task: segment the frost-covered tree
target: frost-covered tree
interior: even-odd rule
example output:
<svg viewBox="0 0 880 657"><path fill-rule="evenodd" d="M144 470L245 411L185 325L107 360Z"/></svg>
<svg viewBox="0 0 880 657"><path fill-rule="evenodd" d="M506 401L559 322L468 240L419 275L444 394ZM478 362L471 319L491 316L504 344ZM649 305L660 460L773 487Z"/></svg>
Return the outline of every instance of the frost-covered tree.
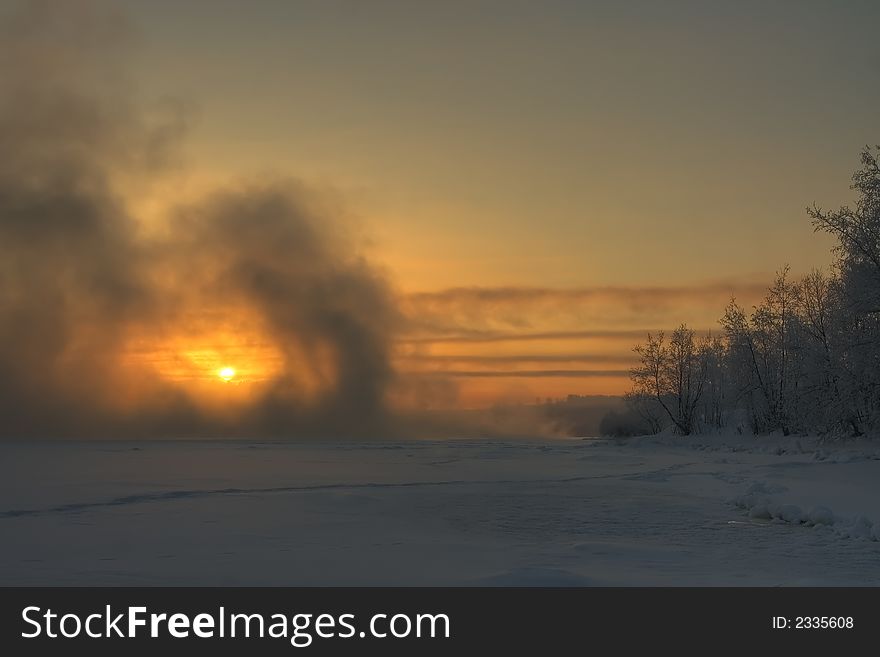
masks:
<svg viewBox="0 0 880 657"><path fill-rule="evenodd" d="M689 435L697 429L697 410L706 380L706 367L697 347L694 331L683 324L672 333L667 343L665 332L660 332L656 337L649 334L646 344L635 347L634 351L639 357L639 365L631 370L633 382L633 394L654 399L680 434Z"/></svg>
<svg viewBox="0 0 880 657"><path fill-rule="evenodd" d="M680 433L688 434L702 427L721 426L732 411L746 411L755 432L805 432L865 434L880 432L880 168L876 156L880 148L863 150L861 167L854 175L852 187L857 193L856 205L828 213L814 205L808 211L816 230L826 231L838 239L836 264L829 274L818 270L794 281L787 266L779 271L763 300L749 311L732 299L720 320L724 337L695 341L693 332L683 325L666 340L665 334L649 335L647 343L635 348L640 364L632 370L633 389L629 395L630 404L645 414L663 415Z"/></svg>
<svg viewBox="0 0 880 657"><path fill-rule="evenodd" d="M873 150L867 147L861 154L861 167L853 176L851 188L858 194L855 206L827 212L816 206L808 209L815 228L833 234L838 239L836 268L839 284L834 316L838 352L834 367L841 403L839 420L857 434L880 430L880 173L876 153L879 148Z"/></svg>
<svg viewBox="0 0 880 657"><path fill-rule="evenodd" d="M779 430L788 433L792 428L794 412L794 372L792 357L795 326L796 287L789 281L789 270L787 266L780 271L762 303L749 315L735 300L731 301L720 321L725 331L728 347L728 363L737 398L748 412L754 429L759 432Z"/></svg>
<svg viewBox="0 0 880 657"><path fill-rule="evenodd" d="M793 327L792 372L794 380L793 385L792 412L799 430L827 432L842 424L840 419L849 414L847 401L841 394L839 375L840 362L839 358L838 313L839 285L836 279L819 270L815 270L800 280L796 287L795 310L795 322Z"/></svg>
<svg viewBox="0 0 880 657"><path fill-rule="evenodd" d="M720 336L707 336L699 342L699 357L701 361L701 368L704 373L704 385L698 409L698 414L701 422L707 426L719 428L724 425L727 407L728 381L728 375L726 371L726 347L725 342Z"/></svg>

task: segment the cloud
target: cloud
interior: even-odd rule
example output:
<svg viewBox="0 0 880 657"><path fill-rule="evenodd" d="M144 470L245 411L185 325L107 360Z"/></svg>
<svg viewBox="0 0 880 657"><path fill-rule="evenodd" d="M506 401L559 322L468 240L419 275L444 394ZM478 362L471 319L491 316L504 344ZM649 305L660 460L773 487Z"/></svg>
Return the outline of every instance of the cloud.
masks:
<svg viewBox="0 0 880 657"><path fill-rule="evenodd" d="M394 378L389 351L399 320L392 291L379 273L326 227L334 218L321 216L310 201L309 191L289 180L220 191L196 205L180 210L175 220L174 269L189 283L184 306L228 307L258 317L263 331L280 356L280 372L266 384L263 396L247 413L247 426L272 434L296 433L341 435L389 429L385 395ZM303 405L302 388L322 379L317 395Z"/></svg>
<svg viewBox="0 0 880 657"><path fill-rule="evenodd" d="M388 284L340 233L344 229L295 181L259 181L217 190L170 213L162 231L151 231L134 212L123 190L163 176L178 159L188 117L172 109L159 117L137 101L125 71L135 33L112 5L86 2L26 2L3 16L0 50L0 374L0 435L5 438L242 435L275 437L380 434L388 428L386 392L394 377L388 350L399 318ZM195 318L216 315L219 311L247 318L280 355L280 364L234 414L213 410L130 353L191 329ZM309 394L302 393L305 380L312 382Z"/></svg>
<svg viewBox="0 0 880 657"><path fill-rule="evenodd" d="M497 304L533 302L561 303L584 302L599 299L620 303L641 308L645 306L666 306L673 301L706 298L728 297L735 292L741 292L759 295L766 291L766 283L744 283L740 281L713 281L701 285L683 286L601 286L562 288L501 286L497 287L455 287L437 291L414 293L408 296L415 303L462 304L473 302L484 304Z"/></svg>
<svg viewBox="0 0 880 657"><path fill-rule="evenodd" d="M614 287L600 286L559 289L543 287L462 287L406 295L400 304L408 323L396 346L396 361L401 372L446 378L456 384L459 403L471 407L503 400L513 403L531 402L537 397L564 397L570 394L624 393L632 366L635 362L632 346L645 341L646 333L669 329L686 320L701 335L721 331L716 322L720 311L733 295L746 304L760 297L766 286L747 282L717 281L699 285L683 286Z"/></svg>
<svg viewBox="0 0 880 657"><path fill-rule="evenodd" d="M601 363L618 362L621 357L611 354L552 354L540 355L520 354L512 355L508 354L500 355L459 355L437 354L415 354L407 358L407 360L417 362L425 362L435 365L442 365L448 363L467 363L484 365L499 364L544 363Z"/></svg>
<svg viewBox="0 0 880 657"><path fill-rule="evenodd" d="M523 340L604 337L610 338L643 335L647 330L676 325L683 320L701 328L710 328L716 324L719 311L733 295L747 304L759 298L766 290L766 284L737 281L716 281L694 286L656 286L644 287L602 286L559 289L540 287L461 287L407 295L403 302L403 310L410 319L411 340L428 342L432 340L472 342L509 340L516 336Z"/></svg>
<svg viewBox="0 0 880 657"><path fill-rule="evenodd" d="M645 337L646 329L606 330L540 331L536 332L492 331L482 331L470 329L466 327L450 327L449 330L455 332L448 334L418 335L406 335L401 338L401 342L412 344L459 343L511 342L528 341L550 341L573 340L596 338L619 339L636 339Z"/></svg>
<svg viewBox="0 0 880 657"><path fill-rule="evenodd" d="M362 437L418 432L418 421L392 408L397 399L407 409L451 407L461 402L461 385L481 386L479 379L541 379L542 391L556 379L598 379L627 376L623 369L559 369L560 364L620 367L647 330L673 326L683 319L707 327L732 292L748 300L764 287L719 282L693 287L585 287L561 290L538 287L462 288L400 296L359 249L335 203L293 178L237 180L166 208L160 216L144 217L131 190L158 193L176 184L184 160L186 133L192 119L184 103L142 103L126 71L138 35L113 3L36 1L5 9L0 23L0 301L0 438L257 437L265 438ZM590 354L542 354L489 353L490 342L501 350L521 341L530 345L591 339ZM241 370L240 383L223 387L211 369L223 363ZM493 426L524 431L524 422L481 419L481 433L491 433ZM435 353L434 349L451 345L479 347L481 354ZM533 394L524 382L501 382L510 397ZM467 425L433 416L432 425L466 433ZM396 370L396 366L415 363L434 367L429 371ZM218 362L234 353L239 363ZM614 354L603 344L615 340Z"/></svg>
<svg viewBox="0 0 880 657"><path fill-rule="evenodd" d="M556 370L446 370L441 373L445 376L467 378L581 378L604 377L627 377L631 374L629 370L592 370L558 369Z"/></svg>

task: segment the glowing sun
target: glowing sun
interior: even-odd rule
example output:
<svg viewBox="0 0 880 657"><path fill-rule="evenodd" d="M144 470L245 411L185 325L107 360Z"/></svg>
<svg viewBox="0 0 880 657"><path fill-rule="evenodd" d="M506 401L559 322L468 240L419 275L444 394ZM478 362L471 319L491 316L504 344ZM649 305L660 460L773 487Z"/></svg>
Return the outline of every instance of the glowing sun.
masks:
<svg viewBox="0 0 880 657"><path fill-rule="evenodd" d="M235 369L231 367L224 367L218 370L218 376L225 381L230 381L235 375Z"/></svg>

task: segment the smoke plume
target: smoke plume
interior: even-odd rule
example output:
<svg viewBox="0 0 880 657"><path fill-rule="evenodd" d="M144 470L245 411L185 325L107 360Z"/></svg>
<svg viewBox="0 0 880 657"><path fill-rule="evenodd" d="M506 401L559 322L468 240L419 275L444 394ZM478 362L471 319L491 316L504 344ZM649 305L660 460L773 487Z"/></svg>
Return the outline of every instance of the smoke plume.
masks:
<svg viewBox="0 0 880 657"><path fill-rule="evenodd" d="M379 434L388 429L386 394L394 376L388 351L399 321L388 284L340 233L340 223L300 183L279 180L236 183L169 211L159 230L138 217L125 192L135 186L144 189L154 177L173 175L188 117L175 111L155 112L139 101L126 76L125 64L135 38L125 19L100 4L32 2L2 17L0 40L0 279L0 436L6 438L45 437L161 437L233 435L281 438ZM204 331L212 316L227 318L226 336L238 326L276 354L273 367L232 406L205 403L183 383L163 374L150 359L133 358L140 347L149 353Z"/></svg>

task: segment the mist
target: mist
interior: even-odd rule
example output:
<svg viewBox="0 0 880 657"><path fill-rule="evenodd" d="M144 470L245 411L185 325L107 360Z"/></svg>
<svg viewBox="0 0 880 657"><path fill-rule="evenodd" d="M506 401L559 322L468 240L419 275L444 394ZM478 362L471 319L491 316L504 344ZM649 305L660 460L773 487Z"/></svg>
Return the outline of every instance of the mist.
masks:
<svg viewBox="0 0 880 657"><path fill-rule="evenodd" d="M127 189L149 189L152 181L178 175L189 117L172 103L158 108L140 102L124 68L137 41L136 31L111 7L94 3L26 3L2 16L0 52L0 256L0 438L247 436L271 438L374 435L392 430L386 396L395 376L388 351L401 322L388 281L361 255L341 222L301 183L285 179L237 181L167 210L159 231L139 217L127 197ZM202 402L188 388L129 356L134 346L178 338L213 316L244 319L279 356L271 374L252 384L231 411Z"/></svg>

